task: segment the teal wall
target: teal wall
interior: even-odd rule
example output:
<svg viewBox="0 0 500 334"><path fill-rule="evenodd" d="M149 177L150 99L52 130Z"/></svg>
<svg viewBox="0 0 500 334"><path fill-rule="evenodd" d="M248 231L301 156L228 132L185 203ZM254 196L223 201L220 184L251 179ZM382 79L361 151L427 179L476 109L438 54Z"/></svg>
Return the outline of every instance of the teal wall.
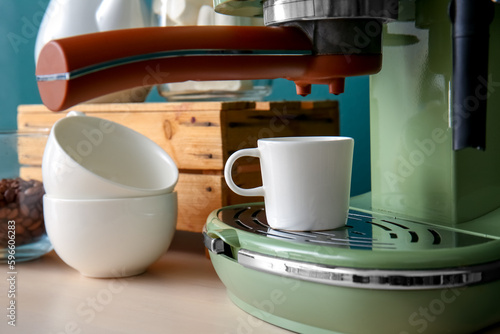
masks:
<svg viewBox="0 0 500 334"><path fill-rule="evenodd" d="M0 0L0 129L13 129L17 128L16 119L17 106L21 104L41 104L34 77L35 68L34 59L34 47L37 31L49 0ZM266 100L316 100L335 99L339 100L341 116L341 135L353 137L355 141L355 151L352 184L352 196L370 190L369 153L369 118L368 77L358 77L347 79L345 93L337 97L329 94L326 86L313 86L313 91L311 95L305 98L296 95L294 83L284 80L275 80L273 84L273 93ZM148 97L148 101L162 101L159 96L154 92Z"/></svg>
<svg viewBox="0 0 500 334"><path fill-rule="evenodd" d="M351 195L357 195L366 192L370 190L370 174L369 103L369 83L368 77L354 77L346 79L345 93L337 96L328 93L328 86L318 85L313 85L313 89L311 94L305 98L295 95L295 86L292 82L282 79L274 81L273 88L273 93L267 98L270 100L323 100L330 99L339 101L340 115L340 128L341 135L346 136L353 137L355 141L352 180Z"/></svg>

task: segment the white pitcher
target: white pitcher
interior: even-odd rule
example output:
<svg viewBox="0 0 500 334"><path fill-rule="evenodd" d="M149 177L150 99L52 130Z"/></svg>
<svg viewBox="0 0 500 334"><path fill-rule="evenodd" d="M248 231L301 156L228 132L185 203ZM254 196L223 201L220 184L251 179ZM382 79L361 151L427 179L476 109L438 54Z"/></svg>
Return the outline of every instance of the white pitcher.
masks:
<svg viewBox="0 0 500 334"><path fill-rule="evenodd" d="M51 40L66 37L95 32L99 31L96 23L95 14L102 0L51 0L46 10L38 32L35 48L35 61L38 61L38 56L43 46Z"/></svg>
<svg viewBox="0 0 500 334"><path fill-rule="evenodd" d="M50 40L95 32L122 29L146 27L150 25L150 15L144 0L51 0L47 8L38 32L35 48L35 62L38 62L38 56L43 46ZM87 102L88 103L131 102L141 102L145 100L150 90L149 86L137 88L107 95Z"/></svg>
<svg viewBox="0 0 500 334"><path fill-rule="evenodd" d="M96 19L97 25L100 31L145 27L150 25L150 16L146 5L143 0L102 0L102 1L96 13Z"/></svg>

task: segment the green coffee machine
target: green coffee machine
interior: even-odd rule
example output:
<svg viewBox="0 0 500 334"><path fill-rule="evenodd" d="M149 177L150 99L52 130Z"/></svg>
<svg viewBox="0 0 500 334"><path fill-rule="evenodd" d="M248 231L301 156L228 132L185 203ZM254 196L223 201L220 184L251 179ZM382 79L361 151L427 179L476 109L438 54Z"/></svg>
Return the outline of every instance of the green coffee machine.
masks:
<svg viewBox="0 0 500 334"><path fill-rule="evenodd" d="M203 234L212 262L232 301L239 307L254 316L234 331L240 333L256 333L262 320L299 333L333 333L356 334L472 333L500 323L500 130L500 64L500 8L493 0L214 0L215 10L232 15L264 16L265 27L159 27L103 32L49 42L40 53L37 66L38 87L44 104L52 110L62 110L97 96L138 86L190 80L244 80L284 78L295 81L298 95L308 95L312 84L327 84L332 94L343 93L345 76L370 75L371 158L372 192L352 199L348 222L344 228L318 232L284 232L268 228L263 203L253 203L217 209L208 217Z"/></svg>
<svg viewBox="0 0 500 334"><path fill-rule="evenodd" d="M359 15L365 19L375 12L379 16L383 60L381 72L370 77L371 192L352 199L348 223L344 229L321 232L291 232L275 231L267 227L263 205L258 203L224 208L213 212L205 227L205 241L215 268L234 303L257 318L300 333L398 334L417 333L473 333L500 322L500 143L500 51L500 6L489 0L456 1L442 0L420 0L352 2L353 9L342 8L347 2L335 1L273 1L264 1L264 18L271 22L279 15L299 16L327 9L338 14L339 26ZM376 38L377 24L369 21L347 29L358 34L340 42L351 52L357 53L356 44L364 45ZM215 1L221 11L241 13L245 3L251 13L258 13L256 1ZM305 24L310 17L297 17L282 24Z"/></svg>

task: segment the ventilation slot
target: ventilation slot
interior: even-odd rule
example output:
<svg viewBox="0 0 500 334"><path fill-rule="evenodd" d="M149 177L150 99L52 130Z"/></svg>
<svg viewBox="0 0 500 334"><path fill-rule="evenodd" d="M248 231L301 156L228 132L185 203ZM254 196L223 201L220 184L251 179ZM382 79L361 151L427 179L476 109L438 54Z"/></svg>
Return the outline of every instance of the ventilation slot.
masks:
<svg viewBox="0 0 500 334"><path fill-rule="evenodd" d="M411 236L411 243L415 243L418 242L419 238L417 233L413 231L409 231L409 233Z"/></svg>
<svg viewBox="0 0 500 334"><path fill-rule="evenodd" d="M429 232L433 235L434 239L433 244L436 245L441 244L441 235L436 231L432 229L428 229Z"/></svg>

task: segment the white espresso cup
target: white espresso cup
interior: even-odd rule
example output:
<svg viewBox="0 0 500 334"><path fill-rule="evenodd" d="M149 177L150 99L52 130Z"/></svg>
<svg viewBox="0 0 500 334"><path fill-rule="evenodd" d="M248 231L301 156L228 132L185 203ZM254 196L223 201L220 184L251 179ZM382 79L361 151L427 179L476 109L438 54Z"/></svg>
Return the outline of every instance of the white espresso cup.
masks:
<svg viewBox="0 0 500 334"><path fill-rule="evenodd" d="M228 158L225 167L225 179L230 189L241 196L264 196L266 217L270 227L274 229L301 231L309 231L334 229L345 225L348 216L354 139L348 137L332 136L318 136L316 137L291 137L258 139L258 148L244 149L237 151ZM231 175L233 164L237 159L246 156L260 158L260 162L263 186L249 189L240 188L234 182Z"/></svg>

